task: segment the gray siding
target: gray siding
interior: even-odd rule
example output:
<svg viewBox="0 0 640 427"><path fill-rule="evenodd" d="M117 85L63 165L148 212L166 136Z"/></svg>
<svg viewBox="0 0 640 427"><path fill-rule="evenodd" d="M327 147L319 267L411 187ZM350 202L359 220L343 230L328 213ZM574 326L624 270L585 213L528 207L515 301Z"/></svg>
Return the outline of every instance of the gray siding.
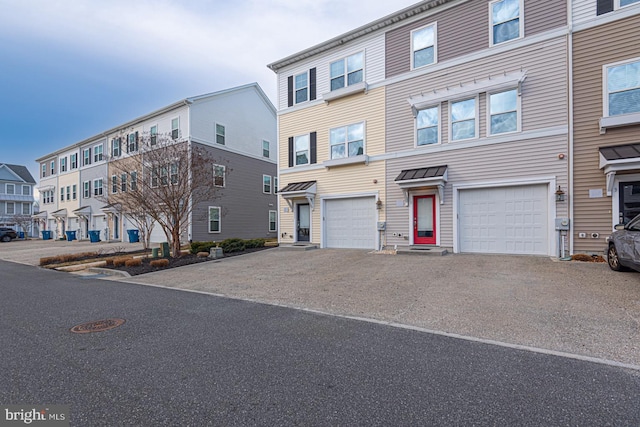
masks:
<svg viewBox="0 0 640 427"><path fill-rule="evenodd" d="M192 231L192 241L219 241L229 238L277 238L277 232L268 232L269 210L277 211L277 197L273 194L264 194L262 188L263 175L277 177L277 168L275 163L246 156L199 144L200 147L205 147L219 163L225 165L229 172L226 177L225 187L221 191L217 199L202 203L194 209ZM221 233L208 233L208 209L209 205L222 207Z"/></svg>

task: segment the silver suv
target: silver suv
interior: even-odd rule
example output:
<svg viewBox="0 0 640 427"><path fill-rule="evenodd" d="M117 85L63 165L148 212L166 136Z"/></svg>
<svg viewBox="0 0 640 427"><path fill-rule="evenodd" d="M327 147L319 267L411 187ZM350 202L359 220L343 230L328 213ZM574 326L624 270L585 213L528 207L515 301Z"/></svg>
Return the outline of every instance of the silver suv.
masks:
<svg viewBox="0 0 640 427"><path fill-rule="evenodd" d="M621 224L615 225L615 230L608 239L607 259L609 267L615 271L619 271L627 269L633 269L640 272L640 214L625 225Z"/></svg>

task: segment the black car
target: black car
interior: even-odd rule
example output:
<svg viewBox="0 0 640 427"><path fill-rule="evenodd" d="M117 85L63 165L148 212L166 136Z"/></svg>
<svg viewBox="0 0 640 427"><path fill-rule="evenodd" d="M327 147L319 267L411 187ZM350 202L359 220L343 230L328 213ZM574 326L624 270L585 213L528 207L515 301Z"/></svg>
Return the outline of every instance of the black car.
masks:
<svg viewBox="0 0 640 427"><path fill-rule="evenodd" d="M612 270L619 271L630 268L640 272L640 214L624 225L620 224L615 226L615 230L608 239L607 257L609 266Z"/></svg>
<svg viewBox="0 0 640 427"><path fill-rule="evenodd" d="M16 231L10 228L0 227L0 241L4 242L8 242L12 240L17 238L17 234Z"/></svg>

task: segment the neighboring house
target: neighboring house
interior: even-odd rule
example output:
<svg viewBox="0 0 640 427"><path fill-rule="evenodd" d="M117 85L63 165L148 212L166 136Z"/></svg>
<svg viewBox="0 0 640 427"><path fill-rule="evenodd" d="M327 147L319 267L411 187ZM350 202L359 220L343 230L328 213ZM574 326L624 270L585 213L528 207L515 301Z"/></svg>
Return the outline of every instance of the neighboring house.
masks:
<svg viewBox="0 0 640 427"><path fill-rule="evenodd" d="M13 228L19 232L23 232L28 236L32 237L37 236L37 228L33 226L30 221L28 227L24 219L33 216L34 198L34 188L36 183L32 175L25 166L0 163L0 226Z"/></svg>
<svg viewBox="0 0 640 427"><path fill-rule="evenodd" d="M400 248L448 248L456 252L503 253L554 255L560 252L554 218L569 216L567 201L555 201L558 188L568 191L568 130L567 5L563 2L542 3L526 0L501 0L437 1L424 1L269 65L278 75L281 243L310 242L324 247L377 248L385 245Z"/></svg>
<svg viewBox="0 0 640 427"><path fill-rule="evenodd" d="M142 175L140 171L131 171L125 174L116 173L115 163L137 154L144 134L151 143L166 134L176 141L206 147L221 164L211 166L211 185L221 187L220 196L197 207L194 212L186 240L217 241L233 237L244 238L275 237L277 233L276 185L277 177L276 110L257 83L247 85L200 96L185 99L111 129L78 143L37 159L41 166L41 206L50 229L56 229L58 236L67 229L76 231L81 238L86 238L88 230L98 230L102 240L126 241L128 237L126 229L136 228L134 222L116 206L109 202L109 196L126 190ZM152 234L152 243L168 240L160 227L156 225Z"/></svg>
<svg viewBox="0 0 640 427"><path fill-rule="evenodd" d="M627 222L640 212L640 0L575 0L572 4L573 20L572 67L573 93L573 168L574 252L602 252L606 247L605 239L611 232L614 225Z"/></svg>

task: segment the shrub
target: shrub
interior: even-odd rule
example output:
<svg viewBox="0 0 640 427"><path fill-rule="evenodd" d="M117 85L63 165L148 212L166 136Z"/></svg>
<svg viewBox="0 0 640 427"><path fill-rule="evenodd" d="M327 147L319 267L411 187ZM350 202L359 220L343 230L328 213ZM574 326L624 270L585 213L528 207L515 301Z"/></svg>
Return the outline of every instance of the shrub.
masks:
<svg viewBox="0 0 640 427"><path fill-rule="evenodd" d="M39 265L42 266L58 263L60 262L59 257L55 256L53 257L46 257L40 258L40 260Z"/></svg>
<svg viewBox="0 0 640 427"><path fill-rule="evenodd" d="M128 267L132 267L141 266L142 264L142 260L140 259L129 259L125 261L125 266Z"/></svg>
<svg viewBox="0 0 640 427"><path fill-rule="evenodd" d="M258 239L245 240L245 245L247 249L264 247L266 242L266 239L262 238L256 238Z"/></svg>
<svg viewBox="0 0 640 427"><path fill-rule="evenodd" d="M199 252L195 255L199 258L204 258L208 257L210 253L208 252Z"/></svg>
<svg viewBox="0 0 640 427"><path fill-rule="evenodd" d="M119 257L113 258L113 263L114 267L118 267L123 266L125 265L127 261L133 259L131 256L122 256L124 257Z"/></svg>
<svg viewBox="0 0 640 427"><path fill-rule="evenodd" d="M195 254L199 252L209 252L210 248L215 246L218 244L215 242L211 241L209 242L192 242L190 246L190 253Z"/></svg>
<svg viewBox="0 0 640 427"><path fill-rule="evenodd" d="M106 258L105 261L105 265L108 266L113 266L114 262L114 258L109 257L111 258Z"/></svg>
<svg viewBox="0 0 640 427"><path fill-rule="evenodd" d="M167 267L169 264L169 260L167 259L158 259L150 261L150 265L153 267L159 267L157 268Z"/></svg>
<svg viewBox="0 0 640 427"><path fill-rule="evenodd" d="M226 253L237 252L245 250L246 246L244 240L237 238L230 238L221 242L219 246L223 248L223 252Z"/></svg>

